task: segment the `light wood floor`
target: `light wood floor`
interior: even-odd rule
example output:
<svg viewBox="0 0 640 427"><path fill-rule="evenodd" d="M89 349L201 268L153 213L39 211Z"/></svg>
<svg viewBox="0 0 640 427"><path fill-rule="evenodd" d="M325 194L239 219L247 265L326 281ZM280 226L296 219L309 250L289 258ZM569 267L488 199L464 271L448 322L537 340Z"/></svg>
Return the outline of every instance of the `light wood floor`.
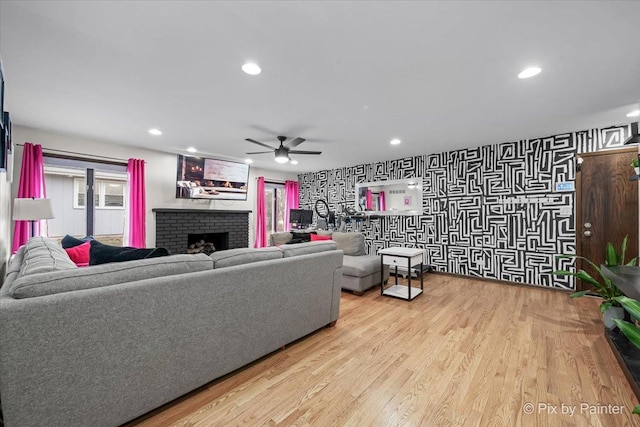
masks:
<svg viewBox="0 0 640 427"><path fill-rule="evenodd" d="M591 298L570 299L567 293L432 274L425 276L425 294L410 302L380 296L376 289L360 297L343 292L340 317L335 327L323 329L233 374L216 381L181 399L135 421L131 426L229 426L233 425L396 426L615 426L640 425L640 417L629 414L637 401L604 338L596 300ZM612 410L623 405L622 414L605 414L602 409ZM596 408L585 408L580 405L614 405ZM574 415L562 414L563 410L575 410Z"/></svg>

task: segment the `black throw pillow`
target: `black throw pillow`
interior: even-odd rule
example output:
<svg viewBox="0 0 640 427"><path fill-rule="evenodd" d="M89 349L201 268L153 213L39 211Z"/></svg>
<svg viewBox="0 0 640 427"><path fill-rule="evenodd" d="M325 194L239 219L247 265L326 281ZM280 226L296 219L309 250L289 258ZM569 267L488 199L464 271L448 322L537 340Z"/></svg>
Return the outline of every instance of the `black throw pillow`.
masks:
<svg viewBox="0 0 640 427"><path fill-rule="evenodd" d="M106 245L92 239L91 244L89 265L97 265L106 263L127 261L158 257L170 255L170 252L164 248L144 248L123 247Z"/></svg>
<svg viewBox="0 0 640 427"><path fill-rule="evenodd" d="M297 242L295 243L307 242L311 241L311 239L310 235L313 234L317 234L314 232L300 232L292 231L292 240L301 240L301 242ZM287 242L290 243L292 242Z"/></svg>
<svg viewBox="0 0 640 427"><path fill-rule="evenodd" d="M297 238L293 238L287 242L285 243L288 244L293 244L304 243L305 241L301 239Z"/></svg>
<svg viewBox="0 0 640 427"><path fill-rule="evenodd" d="M61 241L61 245L63 249L69 249L80 245L88 241L90 241L94 240L93 236L87 236L83 238L79 239L74 237L67 234L63 237Z"/></svg>

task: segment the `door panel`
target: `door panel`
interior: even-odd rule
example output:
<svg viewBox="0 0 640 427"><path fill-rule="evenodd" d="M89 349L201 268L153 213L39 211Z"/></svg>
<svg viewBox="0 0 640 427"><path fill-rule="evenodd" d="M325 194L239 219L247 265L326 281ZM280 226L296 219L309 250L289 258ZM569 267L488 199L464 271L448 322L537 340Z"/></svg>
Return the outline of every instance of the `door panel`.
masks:
<svg viewBox="0 0 640 427"><path fill-rule="evenodd" d="M606 243L611 241L619 252L624 235L629 235L626 260L638 255L638 181L629 181L629 177L633 175L633 169L630 165L632 159L638 155L637 146L626 149L606 151L578 155L583 159L577 181L576 250L577 254L586 257L598 265L604 263ZM577 267L582 268L592 275L598 274L590 268L586 262L578 262ZM586 289L579 280L576 285L578 290Z"/></svg>

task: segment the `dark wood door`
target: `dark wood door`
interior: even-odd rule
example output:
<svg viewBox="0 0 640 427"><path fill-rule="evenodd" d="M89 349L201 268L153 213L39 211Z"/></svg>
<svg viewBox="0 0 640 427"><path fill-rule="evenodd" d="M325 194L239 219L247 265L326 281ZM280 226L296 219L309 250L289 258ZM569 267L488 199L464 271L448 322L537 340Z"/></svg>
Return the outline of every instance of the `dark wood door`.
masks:
<svg viewBox="0 0 640 427"><path fill-rule="evenodd" d="M618 252L625 235L629 236L626 261L638 255L638 181L629 181L629 177L633 175L634 171L630 164L632 159L638 155L637 146L630 148L578 155L583 160L577 176L576 187L577 198L576 203L576 253L599 264L604 263L606 243L611 241ZM577 264L595 277L595 273L585 262ZM578 290L586 289L579 280L576 285Z"/></svg>

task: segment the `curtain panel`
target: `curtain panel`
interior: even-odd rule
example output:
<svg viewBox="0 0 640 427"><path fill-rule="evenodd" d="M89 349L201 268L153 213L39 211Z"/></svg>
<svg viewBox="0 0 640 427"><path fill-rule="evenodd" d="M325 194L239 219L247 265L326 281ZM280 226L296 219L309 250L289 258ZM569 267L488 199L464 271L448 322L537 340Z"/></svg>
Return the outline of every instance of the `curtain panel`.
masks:
<svg viewBox="0 0 640 427"><path fill-rule="evenodd" d="M285 183L285 211L284 216L285 220L284 229L288 231L291 229L290 222L290 209L299 209L299 185L298 181L294 181L286 180Z"/></svg>
<svg viewBox="0 0 640 427"><path fill-rule="evenodd" d="M127 167L129 192L128 203L128 225L127 229L128 235L128 245L137 248L146 248L146 204L145 181L145 164L144 160L130 158Z"/></svg>
<svg viewBox="0 0 640 427"><path fill-rule="evenodd" d="M23 149L23 154L17 196L19 198L46 198L43 157L41 145L25 142ZM15 221L12 248L12 253L16 253L20 246L24 245L29 240L30 221ZM34 236L42 235L41 221L33 221L33 232Z"/></svg>
<svg viewBox="0 0 640 427"><path fill-rule="evenodd" d="M266 206L265 181L264 177L257 177L257 202L255 222L256 223L255 230L255 240L254 247L259 248L268 246L267 237L267 215Z"/></svg>

